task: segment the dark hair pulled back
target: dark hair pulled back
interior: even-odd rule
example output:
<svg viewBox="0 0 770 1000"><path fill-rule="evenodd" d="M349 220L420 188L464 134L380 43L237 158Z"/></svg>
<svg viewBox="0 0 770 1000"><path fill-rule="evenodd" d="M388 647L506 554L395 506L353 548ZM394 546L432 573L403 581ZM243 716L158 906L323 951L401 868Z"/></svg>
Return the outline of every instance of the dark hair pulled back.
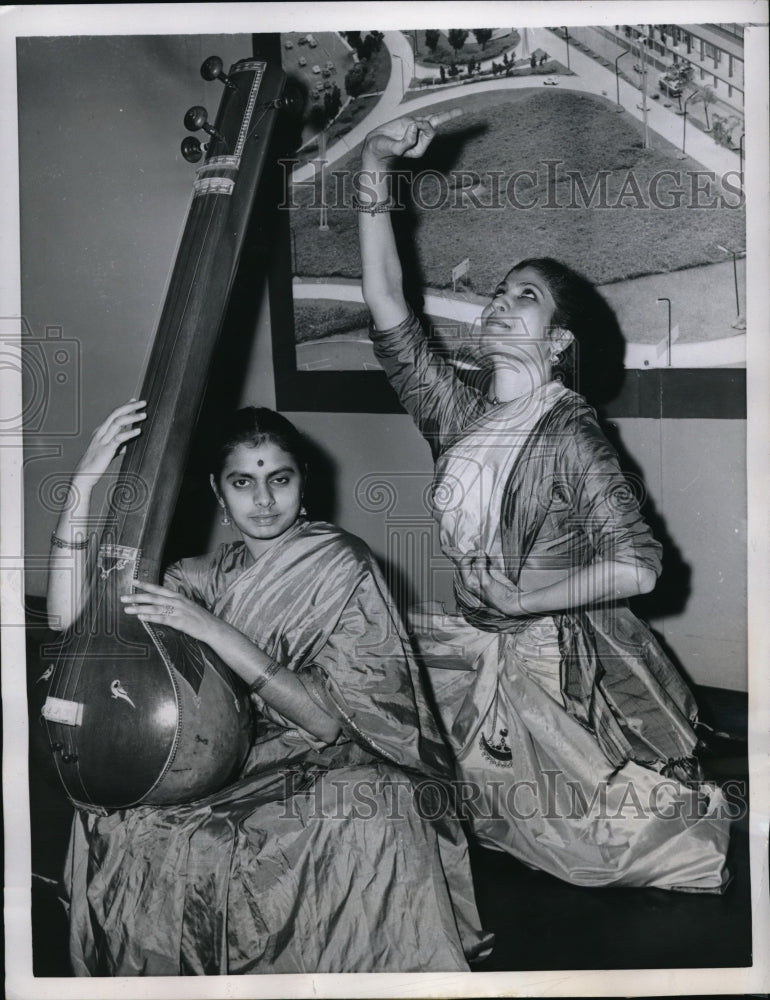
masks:
<svg viewBox="0 0 770 1000"><path fill-rule="evenodd" d="M304 478L307 472L309 453L309 447L303 436L291 422L280 414L270 408L249 406L236 411L223 421L213 442L210 470L218 483L226 461L231 452L238 446L258 447L266 443L274 444L293 458Z"/></svg>
<svg viewBox="0 0 770 1000"><path fill-rule="evenodd" d="M554 376L585 396L591 402L603 403L616 396L622 382L625 342L613 309L589 280L568 266L553 258L527 258L515 265L514 271L526 268L534 269L546 283L555 303L551 326L569 330L575 339L568 349L562 352L560 361L553 367Z"/></svg>

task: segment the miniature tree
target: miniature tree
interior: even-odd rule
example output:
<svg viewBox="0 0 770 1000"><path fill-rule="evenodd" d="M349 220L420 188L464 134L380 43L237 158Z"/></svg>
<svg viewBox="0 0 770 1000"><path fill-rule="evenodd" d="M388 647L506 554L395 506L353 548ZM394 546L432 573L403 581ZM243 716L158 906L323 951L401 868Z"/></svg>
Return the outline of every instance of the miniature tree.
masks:
<svg viewBox="0 0 770 1000"><path fill-rule="evenodd" d="M367 67L364 63L360 62L354 65L346 74L344 80L344 84L347 94L353 99L357 98L365 91L368 80Z"/></svg>
<svg viewBox="0 0 770 1000"><path fill-rule="evenodd" d="M469 32L465 29L450 29L447 34L449 44L456 53L462 49L468 37Z"/></svg>
<svg viewBox="0 0 770 1000"><path fill-rule="evenodd" d="M427 47L431 53L435 53L440 40L440 32L435 29L429 29L425 31L425 42Z"/></svg>
<svg viewBox="0 0 770 1000"><path fill-rule="evenodd" d="M343 33L348 44L360 55L360 53L363 42L362 36L360 31L350 31Z"/></svg>
<svg viewBox="0 0 770 1000"><path fill-rule="evenodd" d="M475 37L476 41L481 47L483 52L487 43L491 38L493 33L493 29L472 29L472 32Z"/></svg>
<svg viewBox="0 0 770 1000"><path fill-rule="evenodd" d="M339 87L335 84L330 91L326 92L324 99L324 109L327 116L330 120L336 117L341 107L341 93Z"/></svg>
<svg viewBox="0 0 770 1000"><path fill-rule="evenodd" d="M320 104L314 104L310 111L308 118L310 124L315 131L319 132L325 127L326 121L326 115L324 109L321 108Z"/></svg>
<svg viewBox="0 0 770 1000"><path fill-rule="evenodd" d="M709 106L715 103L717 99L714 89L709 84L702 87L698 88L698 96L695 100L703 103L707 130L710 130L709 117Z"/></svg>

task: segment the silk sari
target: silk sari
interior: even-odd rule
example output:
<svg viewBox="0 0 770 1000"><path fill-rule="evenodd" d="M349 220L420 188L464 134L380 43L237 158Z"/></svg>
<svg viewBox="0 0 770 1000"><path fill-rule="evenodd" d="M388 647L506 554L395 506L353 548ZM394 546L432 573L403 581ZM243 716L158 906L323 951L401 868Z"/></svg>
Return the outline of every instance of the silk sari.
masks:
<svg viewBox="0 0 770 1000"><path fill-rule="evenodd" d="M301 520L254 562L241 542L223 545L212 555L184 560L170 568L163 581L234 625L271 656L301 676L311 696L340 721L343 734L329 747L289 723L257 697L256 737L241 775L231 786L203 800L173 807L139 807L101 815L81 809L74 819L68 867L71 955L78 975L171 975L243 973L357 972L467 970L467 961L488 951L491 937L481 932L473 894L465 840L458 822L434 803L449 774L447 751L426 704L415 664L373 558L362 543L330 525Z"/></svg>
<svg viewBox="0 0 770 1000"><path fill-rule="evenodd" d="M429 676L438 710L455 757L457 775L475 836L487 847L507 851L529 865L576 884L590 886L628 885L720 893L725 884L730 815L719 788L700 780L694 727L697 711L693 697L651 633L622 602L529 617L506 617L465 587L458 571L454 581L458 614L427 605L413 614L413 635ZM499 575L517 586L524 571L550 570L564 578L583 565L624 562L660 570L660 549L640 514L638 502L591 410L579 396L553 381L503 406L490 406L480 392L461 383L449 364L431 354L414 316L396 328L372 332L376 353L401 400L431 444L436 458L433 507L444 553L458 566L466 556L485 556Z"/></svg>

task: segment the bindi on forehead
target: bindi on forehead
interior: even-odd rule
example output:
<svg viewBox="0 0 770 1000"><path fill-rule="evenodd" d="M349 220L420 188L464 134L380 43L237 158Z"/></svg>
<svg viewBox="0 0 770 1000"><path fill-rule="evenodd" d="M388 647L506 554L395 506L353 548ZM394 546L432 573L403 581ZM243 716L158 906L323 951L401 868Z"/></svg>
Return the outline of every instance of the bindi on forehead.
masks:
<svg viewBox="0 0 770 1000"><path fill-rule="evenodd" d="M257 462L258 467L263 467L265 463L264 462L262 459L258 459Z"/></svg>

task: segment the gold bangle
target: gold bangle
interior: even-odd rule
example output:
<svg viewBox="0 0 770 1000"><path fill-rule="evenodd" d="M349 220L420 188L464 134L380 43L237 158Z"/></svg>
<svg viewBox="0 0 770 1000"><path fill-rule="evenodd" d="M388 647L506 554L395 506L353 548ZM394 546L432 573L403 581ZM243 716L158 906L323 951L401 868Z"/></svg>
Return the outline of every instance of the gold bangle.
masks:
<svg viewBox="0 0 770 1000"><path fill-rule="evenodd" d="M352 201L352 206L354 211L373 215L380 213L386 213L394 210L397 206L394 200L390 197L384 200L367 203L361 202L360 198L354 197Z"/></svg>
<svg viewBox="0 0 770 1000"><path fill-rule="evenodd" d="M88 539L72 542L61 538L52 531L51 538L51 545L55 547L64 549L81 550L88 548L89 543Z"/></svg>
<svg viewBox="0 0 770 1000"><path fill-rule="evenodd" d="M281 668L281 664L277 661L271 660L267 668L249 685L248 690L249 695L257 694L265 685Z"/></svg>

